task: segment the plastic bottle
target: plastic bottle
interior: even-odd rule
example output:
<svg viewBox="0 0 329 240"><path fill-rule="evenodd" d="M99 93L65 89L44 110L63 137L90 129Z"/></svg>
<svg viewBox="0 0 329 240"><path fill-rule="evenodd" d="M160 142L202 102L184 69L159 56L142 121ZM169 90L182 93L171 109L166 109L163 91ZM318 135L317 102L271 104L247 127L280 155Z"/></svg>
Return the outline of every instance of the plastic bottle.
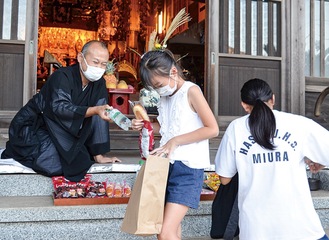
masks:
<svg viewBox="0 0 329 240"><path fill-rule="evenodd" d="M118 126L124 130L128 131L131 126L131 120L128 118L117 109L113 108L107 110L109 118L111 118Z"/></svg>

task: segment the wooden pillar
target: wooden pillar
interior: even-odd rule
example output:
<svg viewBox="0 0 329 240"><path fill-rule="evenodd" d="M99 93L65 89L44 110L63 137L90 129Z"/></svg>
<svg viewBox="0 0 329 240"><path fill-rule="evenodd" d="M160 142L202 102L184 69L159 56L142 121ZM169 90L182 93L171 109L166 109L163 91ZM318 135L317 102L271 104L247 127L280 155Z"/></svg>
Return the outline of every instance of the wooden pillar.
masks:
<svg viewBox="0 0 329 240"><path fill-rule="evenodd" d="M219 105L218 101L219 83L219 78L218 80L219 72L218 56L219 50L219 2L221 1L215 0L207 0L206 2L205 27L205 70L205 95L209 105L213 112L215 116L219 116Z"/></svg>
<svg viewBox="0 0 329 240"><path fill-rule="evenodd" d="M292 113L304 115L305 113L305 76L304 72L305 60L305 23L305 7L304 0L290 0L288 1L282 1L282 13L283 11L282 20L282 40L283 44L282 53L282 77L284 81L282 81L282 97L283 95L282 104L282 110L284 110Z"/></svg>

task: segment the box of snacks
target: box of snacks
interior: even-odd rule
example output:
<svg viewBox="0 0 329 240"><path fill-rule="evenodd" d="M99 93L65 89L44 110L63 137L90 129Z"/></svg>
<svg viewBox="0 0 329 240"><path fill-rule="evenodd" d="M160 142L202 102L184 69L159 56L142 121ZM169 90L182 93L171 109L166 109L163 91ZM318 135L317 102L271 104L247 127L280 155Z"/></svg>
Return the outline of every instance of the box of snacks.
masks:
<svg viewBox="0 0 329 240"><path fill-rule="evenodd" d="M58 176L52 177L52 181L54 189L53 195L54 205L57 206L84 205L107 204L127 204L129 200L131 193L131 186L124 181L120 182L114 182L107 180L103 182L96 181L92 180L91 174L87 174L84 179L78 182L72 182L66 179L62 176ZM215 174L211 173L206 175L205 183L207 184L207 187L202 189L200 197L200 201L212 201L214 198L217 190L215 186L219 184Z"/></svg>
<svg viewBox="0 0 329 240"><path fill-rule="evenodd" d="M122 182L115 182L105 181L103 182L93 181L90 174L87 174L84 179L79 182L72 182L66 179L62 176L58 176L52 177L52 179L54 190L53 196L54 200L54 205L58 206L73 205L81 205L104 204L127 204L131 193L131 186L124 181Z"/></svg>

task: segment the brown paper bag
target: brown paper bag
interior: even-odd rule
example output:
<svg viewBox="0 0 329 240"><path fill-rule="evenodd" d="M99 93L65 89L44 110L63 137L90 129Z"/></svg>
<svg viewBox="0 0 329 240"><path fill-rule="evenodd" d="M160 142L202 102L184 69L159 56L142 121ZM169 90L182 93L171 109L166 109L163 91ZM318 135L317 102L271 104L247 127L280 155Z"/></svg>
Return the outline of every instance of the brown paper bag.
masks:
<svg viewBox="0 0 329 240"><path fill-rule="evenodd" d="M159 234L161 231L163 220L165 197L169 166L169 159L166 158L149 155L145 163L141 168L138 174L135 182L132 191L127 207L121 228L121 230L127 233L144 236Z"/></svg>

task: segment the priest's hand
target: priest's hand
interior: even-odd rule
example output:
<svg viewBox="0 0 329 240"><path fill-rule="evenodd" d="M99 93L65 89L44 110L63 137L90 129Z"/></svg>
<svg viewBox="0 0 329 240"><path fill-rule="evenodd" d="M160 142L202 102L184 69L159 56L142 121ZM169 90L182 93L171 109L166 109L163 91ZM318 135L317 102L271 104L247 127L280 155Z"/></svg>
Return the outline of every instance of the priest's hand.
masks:
<svg viewBox="0 0 329 240"><path fill-rule="evenodd" d="M90 117L94 115L96 115L100 116L103 120L108 121L112 121L109 117L107 111L107 110L112 109L114 108L110 106L106 104L106 105L95 106L91 107L88 108L86 113L85 117Z"/></svg>
<svg viewBox="0 0 329 240"><path fill-rule="evenodd" d="M121 160L116 157L108 157L101 155L98 155L94 156L94 158L95 162L100 163L110 163L121 162Z"/></svg>

